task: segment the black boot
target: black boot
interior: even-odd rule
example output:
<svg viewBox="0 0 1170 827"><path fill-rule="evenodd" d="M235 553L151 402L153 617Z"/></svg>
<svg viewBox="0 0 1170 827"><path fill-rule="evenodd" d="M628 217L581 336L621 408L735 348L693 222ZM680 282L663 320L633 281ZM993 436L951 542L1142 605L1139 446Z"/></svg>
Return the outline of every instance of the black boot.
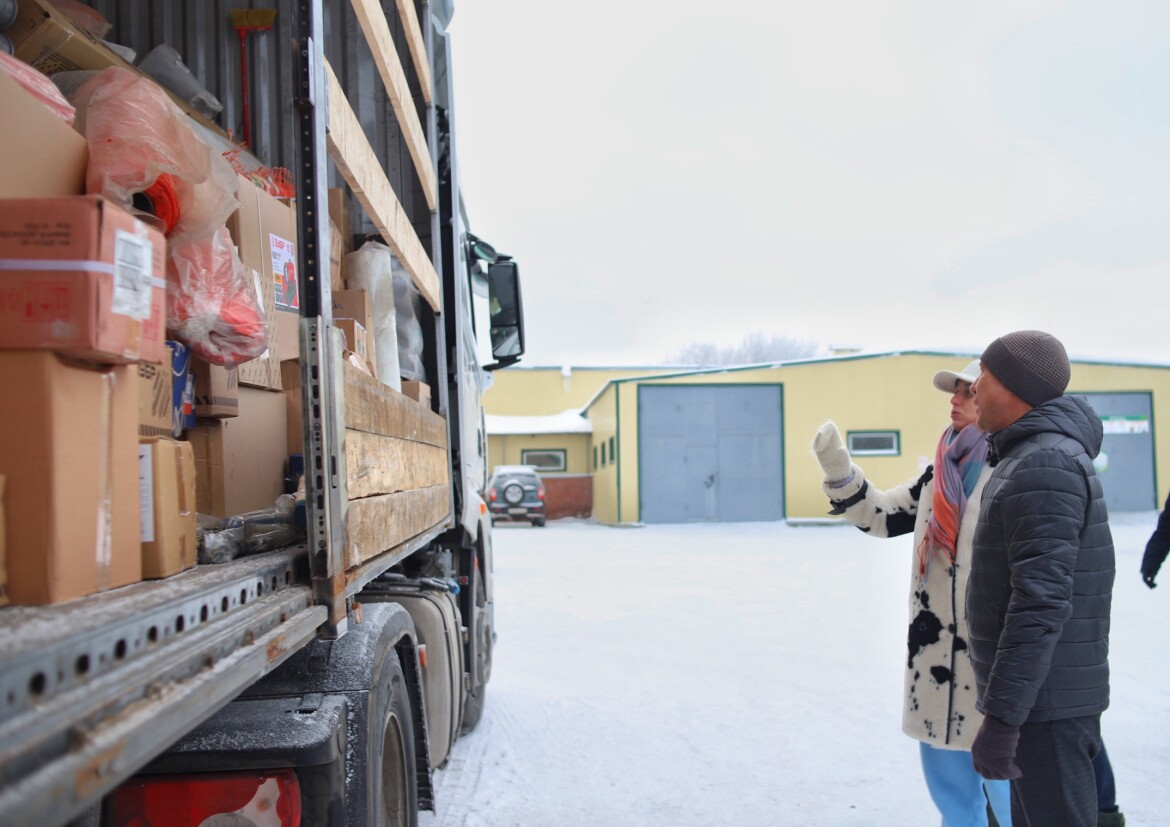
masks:
<svg viewBox="0 0 1170 827"><path fill-rule="evenodd" d="M1098 817L1098 827L1125 827L1125 819L1124 814L1117 810L1110 812L1099 812Z"/></svg>

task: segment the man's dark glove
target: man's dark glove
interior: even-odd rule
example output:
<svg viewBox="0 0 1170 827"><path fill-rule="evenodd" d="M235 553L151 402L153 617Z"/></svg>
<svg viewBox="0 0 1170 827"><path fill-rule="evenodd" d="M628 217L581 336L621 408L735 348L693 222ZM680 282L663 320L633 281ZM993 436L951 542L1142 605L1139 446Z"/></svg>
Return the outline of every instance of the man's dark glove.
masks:
<svg viewBox="0 0 1170 827"><path fill-rule="evenodd" d="M971 751L974 767L981 776L990 780L1003 780L1019 778L1022 774L1014 762L1019 738L1019 728L1008 724L990 715L986 715L973 743Z"/></svg>
<svg viewBox="0 0 1170 827"><path fill-rule="evenodd" d="M1157 585L1155 581L1156 572L1142 572L1142 580L1150 589L1154 589Z"/></svg>

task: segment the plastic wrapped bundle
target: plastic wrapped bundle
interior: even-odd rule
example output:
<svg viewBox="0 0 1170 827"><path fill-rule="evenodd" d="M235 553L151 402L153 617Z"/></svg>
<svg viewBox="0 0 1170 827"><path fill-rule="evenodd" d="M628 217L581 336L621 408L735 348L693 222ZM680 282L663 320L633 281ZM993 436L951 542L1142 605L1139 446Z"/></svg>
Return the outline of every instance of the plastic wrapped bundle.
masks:
<svg viewBox="0 0 1170 827"><path fill-rule="evenodd" d="M395 260L390 248L380 242L368 241L359 250L346 256L347 284L350 288L366 290L371 303L374 328L373 332L376 370L380 381L396 390L401 390L401 377L399 360L393 277Z"/></svg>
<svg viewBox="0 0 1170 827"><path fill-rule="evenodd" d="M402 378L414 381L426 382L426 377L422 359L423 345L423 332L420 320L421 295L406 271L395 258L393 262L393 280L399 365Z"/></svg>
<svg viewBox="0 0 1170 827"><path fill-rule="evenodd" d="M154 81L118 66L91 73L73 73L57 81L78 111L76 129L86 136L90 157L87 173L87 191L110 199L131 210L138 194L157 195L161 180L174 203L170 212L160 217L167 239L211 236L239 206L235 196L239 183L231 165L196 136L187 117Z"/></svg>
<svg viewBox="0 0 1170 827"><path fill-rule="evenodd" d="M267 321L226 228L222 228L212 236L171 242L168 249L167 326L177 338L189 345L192 351L210 363L232 367L259 356L267 349L269 332Z"/></svg>

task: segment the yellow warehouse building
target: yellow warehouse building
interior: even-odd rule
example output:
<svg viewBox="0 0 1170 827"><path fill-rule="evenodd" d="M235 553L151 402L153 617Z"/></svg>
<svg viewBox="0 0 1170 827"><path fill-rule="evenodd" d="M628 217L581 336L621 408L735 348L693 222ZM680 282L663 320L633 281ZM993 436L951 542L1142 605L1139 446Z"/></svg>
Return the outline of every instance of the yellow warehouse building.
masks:
<svg viewBox="0 0 1170 827"><path fill-rule="evenodd" d="M489 465L531 464L540 469L549 489L550 516L563 489L564 514L590 516L602 523L792 520L826 520L827 503L820 487L821 472L809 448L815 431L827 418L835 421L872 482L886 488L912 479L931 463L938 437L949 422L949 396L932 387L932 376L941 369L960 370L978 354L903 351L807 359L753 366L696 370L663 368L512 368L497 372L486 399ZM1098 467L1111 511L1157 510L1166 496L1161 487L1170 463L1170 366L1073 360L1069 394L1084 394L1102 416L1105 437Z"/></svg>

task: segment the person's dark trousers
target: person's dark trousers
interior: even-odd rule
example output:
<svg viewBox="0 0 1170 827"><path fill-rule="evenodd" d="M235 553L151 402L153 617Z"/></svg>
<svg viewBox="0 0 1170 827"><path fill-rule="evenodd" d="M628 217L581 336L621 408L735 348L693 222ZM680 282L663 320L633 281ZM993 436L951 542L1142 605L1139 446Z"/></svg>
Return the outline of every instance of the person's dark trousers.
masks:
<svg viewBox="0 0 1170 827"><path fill-rule="evenodd" d="M1100 714L1092 716L1021 725L1016 762L1023 776L1011 782L1013 827L1097 827L1098 805L1093 758L1101 750Z"/></svg>
<svg viewBox="0 0 1170 827"><path fill-rule="evenodd" d="M1096 781L1098 808L1099 812L1116 812L1118 808L1116 802L1116 793L1114 777L1110 761L1104 743L1093 760L1093 765Z"/></svg>

